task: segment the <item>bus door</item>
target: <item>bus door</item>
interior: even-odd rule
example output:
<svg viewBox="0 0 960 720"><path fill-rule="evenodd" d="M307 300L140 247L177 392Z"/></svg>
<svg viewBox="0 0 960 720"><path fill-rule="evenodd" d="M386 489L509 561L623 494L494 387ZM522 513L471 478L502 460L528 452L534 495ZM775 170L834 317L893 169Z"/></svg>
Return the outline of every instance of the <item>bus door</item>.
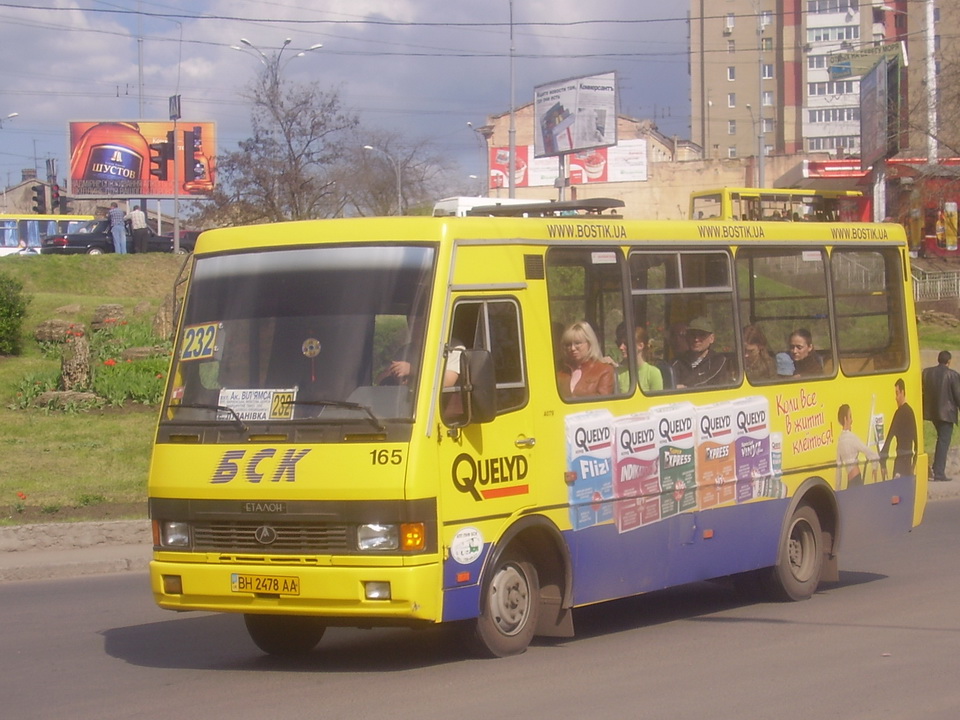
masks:
<svg viewBox="0 0 960 720"><path fill-rule="evenodd" d="M440 370L448 385L439 392L438 432L441 522L441 544L449 550L444 559L444 620L475 617L478 606L481 575L487 553L506 522L521 509L534 504L531 476L536 470L537 436L536 414L529 405L527 366L521 320L521 298L516 295L464 295L453 298L450 326ZM495 382L494 413L489 422L470 421L464 391L467 356L476 352L492 366Z"/></svg>

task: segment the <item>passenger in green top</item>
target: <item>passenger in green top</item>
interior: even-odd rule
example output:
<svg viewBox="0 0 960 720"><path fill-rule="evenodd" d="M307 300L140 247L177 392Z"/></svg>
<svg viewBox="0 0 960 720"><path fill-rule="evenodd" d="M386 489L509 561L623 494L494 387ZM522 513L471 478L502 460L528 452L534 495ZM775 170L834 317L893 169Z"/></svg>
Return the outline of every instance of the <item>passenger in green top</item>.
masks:
<svg viewBox="0 0 960 720"><path fill-rule="evenodd" d="M634 333L634 338L639 386L643 392L659 391L663 390L663 381L661 371L654 365L646 361L645 353L648 342L647 331L642 327L636 327ZM628 354L628 344L625 325L621 322L616 331L616 340L621 352L622 359L617 372L618 391L622 394L629 391L630 384Z"/></svg>

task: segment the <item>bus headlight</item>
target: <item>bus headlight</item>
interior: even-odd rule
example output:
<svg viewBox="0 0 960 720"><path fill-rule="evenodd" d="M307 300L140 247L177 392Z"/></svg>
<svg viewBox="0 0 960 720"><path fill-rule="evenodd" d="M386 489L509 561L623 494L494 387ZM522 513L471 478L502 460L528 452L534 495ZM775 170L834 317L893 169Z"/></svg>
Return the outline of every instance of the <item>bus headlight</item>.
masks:
<svg viewBox="0 0 960 720"><path fill-rule="evenodd" d="M399 529L397 525L389 524L370 523L358 526L357 537L358 549L362 551L395 550L399 549Z"/></svg>
<svg viewBox="0 0 960 720"><path fill-rule="evenodd" d="M170 547L185 548L190 546L190 523L170 521L165 521L160 524L160 543L161 547Z"/></svg>

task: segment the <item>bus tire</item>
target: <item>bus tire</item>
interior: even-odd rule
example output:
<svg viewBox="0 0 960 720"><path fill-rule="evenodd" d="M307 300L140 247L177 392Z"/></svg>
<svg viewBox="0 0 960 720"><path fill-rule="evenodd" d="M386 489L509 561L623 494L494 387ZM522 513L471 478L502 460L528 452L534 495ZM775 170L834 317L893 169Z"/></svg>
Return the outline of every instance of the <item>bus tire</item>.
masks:
<svg viewBox="0 0 960 720"><path fill-rule="evenodd" d="M326 628L318 618L301 616L245 614L244 619L248 634L259 649L268 654L278 656L291 656L302 655L311 651L320 641Z"/></svg>
<svg viewBox="0 0 960 720"><path fill-rule="evenodd" d="M488 657L504 657L523 653L529 645L534 635L537 624L539 609L539 578L535 567L524 552L508 548L497 561L484 590L483 609L475 623L472 646L478 654Z"/></svg>
<svg viewBox="0 0 960 720"><path fill-rule="evenodd" d="M776 599L797 601L807 599L815 593L820 581L823 564L823 539L821 525L817 513L810 505L800 504L791 517L779 549L777 562L770 572L770 589Z"/></svg>

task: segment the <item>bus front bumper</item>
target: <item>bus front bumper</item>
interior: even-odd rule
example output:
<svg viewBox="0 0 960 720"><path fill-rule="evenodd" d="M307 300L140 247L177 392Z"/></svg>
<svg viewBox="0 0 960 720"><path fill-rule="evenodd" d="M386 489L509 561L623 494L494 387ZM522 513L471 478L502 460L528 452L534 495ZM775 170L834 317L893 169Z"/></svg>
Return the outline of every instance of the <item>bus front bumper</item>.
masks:
<svg viewBox="0 0 960 720"><path fill-rule="evenodd" d="M441 578L440 566L436 563L408 566L316 566L198 562L195 554L180 562L169 560L171 553L158 553L165 559L154 559L150 565L151 585L155 600L160 607L172 610L197 610L218 612L308 615L329 618L332 624L387 625L401 623L439 622L441 618L440 596Z"/></svg>

